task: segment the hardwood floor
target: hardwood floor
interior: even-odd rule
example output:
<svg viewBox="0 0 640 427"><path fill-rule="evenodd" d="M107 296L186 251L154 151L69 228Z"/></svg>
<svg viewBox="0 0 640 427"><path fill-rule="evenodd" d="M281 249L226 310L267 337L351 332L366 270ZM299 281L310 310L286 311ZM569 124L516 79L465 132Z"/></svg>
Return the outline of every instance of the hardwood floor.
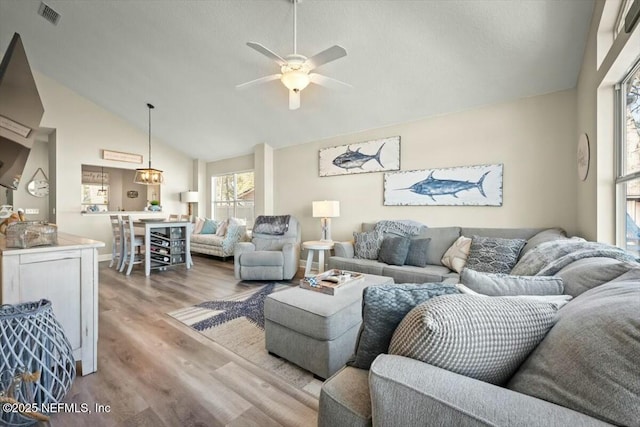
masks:
<svg viewBox="0 0 640 427"><path fill-rule="evenodd" d="M233 274L233 260L225 262L214 258L194 256L195 267L190 270L179 268L145 277L143 268L136 266L129 277L108 268L108 262L100 264L98 371L84 377L78 376L64 402L88 405L92 413L62 413L54 415L51 420L53 426L155 426L316 426L318 399L256 366L166 315L170 311L207 300L228 297L252 285L235 281ZM109 412L95 413L95 404L109 405Z"/></svg>

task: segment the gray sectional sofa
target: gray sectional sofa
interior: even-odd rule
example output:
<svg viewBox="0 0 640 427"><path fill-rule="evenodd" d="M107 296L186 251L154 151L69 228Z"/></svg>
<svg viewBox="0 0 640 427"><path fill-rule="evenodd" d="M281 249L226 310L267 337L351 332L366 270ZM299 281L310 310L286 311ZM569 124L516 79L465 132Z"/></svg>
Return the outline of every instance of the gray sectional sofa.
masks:
<svg viewBox="0 0 640 427"><path fill-rule="evenodd" d="M540 233L532 229L506 230L449 227L429 230L431 236L439 236L443 250L460 234L528 238L517 270L547 272L563 279L565 293L575 298L558 311L555 324L506 384L495 385L448 371L420 361L396 355L380 354L368 370L347 366L323 383L320 397L318 425L322 427L359 426L598 426L614 425L640 427L640 374L637 367L640 342L640 264L592 242L578 243L573 252L557 250L549 240L563 238L556 232ZM390 269L375 261L353 259L348 245L343 245L331 265L336 268L357 269L370 273L392 275L402 270ZM412 269L397 277L402 281L412 277L418 281L427 278L456 279L456 275L434 266L423 271Z"/></svg>
<svg viewBox="0 0 640 427"><path fill-rule="evenodd" d="M528 240L545 229L539 228L476 228L451 226L453 227L443 227L425 228L413 238L430 238L427 254L427 266L419 267L408 265L399 266L386 264L377 260L355 258L354 242L335 242L334 249L335 255L329 258L329 268L360 272L370 274L392 277L396 283L452 282L456 282L459 274L442 265L441 260L445 252L461 235L468 237L477 236ZM375 223L362 223L362 231L370 231L375 227ZM527 245L523 250L521 255L527 252L533 245ZM558 230L558 234L565 234L561 229L548 229L552 230Z"/></svg>

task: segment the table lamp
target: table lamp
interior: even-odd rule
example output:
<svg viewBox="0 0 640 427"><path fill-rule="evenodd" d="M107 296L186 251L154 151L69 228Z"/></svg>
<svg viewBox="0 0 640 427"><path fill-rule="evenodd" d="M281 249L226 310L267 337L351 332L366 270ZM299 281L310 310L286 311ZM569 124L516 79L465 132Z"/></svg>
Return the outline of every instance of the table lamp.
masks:
<svg viewBox="0 0 640 427"><path fill-rule="evenodd" d="M312 216L321 218L322 235L321 240L324 241L331 241L331 217L340 217L340 210L339 201L328 201L316 201L312 202L312 209L313 211Z"/></svg>
<svg viewBox="0 0 640 427"><path fill-rule="evenodd" d="M198 202L198 192L196 191L187 191L180 193L181 202L185 202L188 203L188 214L190 218L192 214L192 203L194 203Z"/></svg>

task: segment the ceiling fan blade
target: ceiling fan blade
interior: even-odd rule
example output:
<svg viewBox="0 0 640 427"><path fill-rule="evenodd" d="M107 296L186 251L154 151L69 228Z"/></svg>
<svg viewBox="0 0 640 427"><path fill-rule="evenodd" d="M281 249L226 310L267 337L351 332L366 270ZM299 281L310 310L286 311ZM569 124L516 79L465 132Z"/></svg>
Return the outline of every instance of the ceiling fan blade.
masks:
<svg viewBox="0 0 640 427"><path fill-rule="evenodd" d="M315 73L311 73L309 76L311 82L328 88L340 90L347 88L352 88L353 86L347 83Z"/></svg>
<svg viewBox="0 0 640 427"><path fill-rule="evenodd" d="M273 60L281 66L286 65L287 61L269 49L259 43L253 42L247 42L247 46L248 46L268 57Z"/></svg>
<svg viewBox="0 0 640 427"><path fill-rule="evenodd" d="M338 59L343 57L347 55L346 51L342 46L335 45L307 59L306 63L309 67L310 71L324 64Z"/></svg>
<svg viewBox="0 0 640 427"><path fill-rule="evenodd" d="M282 75L283 74L274 74L267 76L263 77L247 82L237 85L236 84L236 89L242 90L253 86L259 84L271 81L280 79Z"/></svg>
<svg viewBox="0 0 640 427"><path fill-rule="evenodd" d="M291 110L295 110L299 108L300 106L300 91L289 90L289 109Z"/></svg>

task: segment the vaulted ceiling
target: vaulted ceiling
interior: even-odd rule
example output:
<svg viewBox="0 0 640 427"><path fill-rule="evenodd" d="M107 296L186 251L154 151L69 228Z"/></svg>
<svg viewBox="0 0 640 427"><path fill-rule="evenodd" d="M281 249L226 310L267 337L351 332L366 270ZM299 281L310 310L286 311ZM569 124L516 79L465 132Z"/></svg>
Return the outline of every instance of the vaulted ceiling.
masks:
<svg viewBox="0 0 640 427"><path fill-rule="evenodd" d="M210 1L170 0L108 0L94 1L46 0L47 4L62 16L55 27L37 14L39 0L0 0L0 52L5 50L14 32L20 32L32 67L143 130L147 131L147 102L154 103L153 136L197 159L218 160L252 152L254 145L265 142L276 148L534 95L572 88L576 86L593 7L593 0L468 0L396 1L382 0L305 0L298 4L298 52L310 56L338 43L348 51L348 56L318 68L317 72L352 84L354 88L339 92L312 84L303 90L300 110L289 111L287 90L278 80L243 91L235 90L237 84L280 71L274 62L246 46L247 41L259 42L284 57L293 51L293 6L289 0L216 0Z"/></svg>

